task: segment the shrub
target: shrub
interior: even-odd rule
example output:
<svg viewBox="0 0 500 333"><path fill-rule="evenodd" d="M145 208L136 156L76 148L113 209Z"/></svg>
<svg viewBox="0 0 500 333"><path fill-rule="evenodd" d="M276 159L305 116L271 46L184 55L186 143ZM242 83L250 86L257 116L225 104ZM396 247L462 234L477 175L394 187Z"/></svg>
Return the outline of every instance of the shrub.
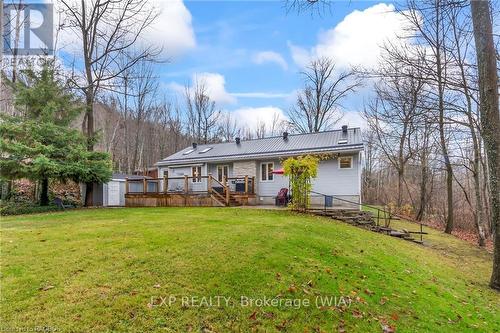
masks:
<svg viewBox="0 0 500 333"><path fill-rule="evenodd" d="M304 210L308 208L310 204L310 193L312 188L311 179L316 177L318 165L320 160L318 157L310 155L304 155L306 156L292 157L288 158L283 162L284 174L289 177L292 194L292 199L291 208L295 210Z"/></svg>
<svg viewBox="0 0 500 333"><path fill-rule="evenodd" d="M55 211L63 210L55 205L43 206L39 206L32 203L18 202L6 202L2 204L0 210L0 215L4 216L11 215L18 215L40 213Z"/></svg>

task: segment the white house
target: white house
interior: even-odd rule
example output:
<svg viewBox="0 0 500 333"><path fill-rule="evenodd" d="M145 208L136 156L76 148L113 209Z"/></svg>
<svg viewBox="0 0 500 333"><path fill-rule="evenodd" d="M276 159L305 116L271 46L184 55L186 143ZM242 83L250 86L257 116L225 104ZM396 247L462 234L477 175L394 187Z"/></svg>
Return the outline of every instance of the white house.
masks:
<svg viewBox="0 0 500 333"><path fill-rule="evenodd" d="M228 142L213 144L193 145L171 155L156 163L159 177L164 177L165 181L158 182L157 191L167 193L202 193L208 190L225 196L218 188L224 185L229 187L232 194L248 194L250 199L245 202L251 204L273 204L280 189L289 187L288 177L272 172L281 168L282 161L291 156L319 153L330 153L332 158L320 162L317 178L313 180L313 196L312 203L322 203L323 195L334 196L334 204L342 204L336 198L358 203L361 201L361 159L364 146L360 129L343 126L342 129L308 134L289 134L285 132L280 136L259 139L243 140L236 138L234 142Z"/></svg>

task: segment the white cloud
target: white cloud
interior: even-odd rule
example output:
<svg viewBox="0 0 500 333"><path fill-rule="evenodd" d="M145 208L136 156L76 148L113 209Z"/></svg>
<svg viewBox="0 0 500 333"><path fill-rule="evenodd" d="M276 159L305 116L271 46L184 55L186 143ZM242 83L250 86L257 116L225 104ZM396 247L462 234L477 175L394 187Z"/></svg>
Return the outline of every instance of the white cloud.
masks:
<svg viewBox="0 0 500 333"><path fill-rule="evenodd" d="M366 121L362 116L360 112L356 111L345 111L342 118L337 125L348 125L348 127L359 127L363 129L367 127Z"/></svg>
<svg viewBox="0 0 500 333"><path fill-rule="evenodd" d="M242 125L242 124L251 130L257 129L262 123L266 124L266 130L269 131L274 119L277 119L281 121L288 119L284 113L282 109L272 106L265 106L263 107L245 107L234 110L232 113L237 121L238 124Z"/></svg>
<svg viewBox="0 0 500 333"><path fill-rule="evenodd" d="M185 86L175 82L172 82L164 85L166 88L179 95L183 95L185 92Z"/></svg>
<svg viewBox="0 0 500 333"><path fill-rule="evenodd" d="M217 103L222 104L233 104L237 102L236 98L227 92L225 88L225 80L224 76L218 73L212 73L204 72L204 73L193 74L193 82L201 83L202 82L206 85L207 91L208 96Z"/></svg>
<svg viewBox="0 0 500 333"><path fill-rule="evenodd" d="M148 15L152 11L158 11L158 16L152 25L145 29L136 44L138 48L151 45L163 48L163 57L175 58L189 50L196 47L196 40L192 24L192 18L191 14L184 4L182 0L152 0L149 4L145 6ZM65 28L57 35L57 47L71 53L76 54L81 53L81 40L80 33L73 29ZM55 15L54 19L55 26L59 26L60 23L65 22L64 14L65 10L65 6L55 3L56 13L61 11L63 16ZM71 5L79 8L81 1L74 0L70 0ZM102 26L102 29L111 27Z"/></svg>
<svg viewBox="0 0 500 333"><path fill-rule="evenodd" d="M152 26L148 28L145 38L148 42L161 45L164 49L164 54L170 57L176 57L188 50L193 49L196 45L195 35L193 30L191 14L184 4L182 0L153 0L154 6L160 10L160 15Z"/></svg>
<svg viewBox="0 0 500 333"><path fill-rule="evenodd" d="M287 70L288 69L288 65L286 61L284 59L279 53L272 51L263 51L255 54L253 58L253 62L257 64L272 63L274 63L280 66L283 70Z"/></svg>
<svg viewBox="0 0 500 333"><path fill-rule="evenodd" d="M206 92L210 99L221 105L232 104L236 103L237 101L236 97L227 92L225 86L225 79L223 75L216 73L202 72L204 73L196 73L192 75L191 82L191 87L197 84L205 84ZM185 93L185 86L175 82L172 82L166 85L167 88L176 93L181 95Z"/></svg>
<svg viewBox="0 0 500 333"><path fill-rule="evenodd" d="M388 41L398 43L398 36L404 35L407 28L409 28L409 24L402 14L396 12L394 5L381 3L370 7L362 11L355 10L349 14L339 23L333 28L319 34L317 45L309 50L301 48L289 43L289 48L292 54L293 59L298 65L303 66L311 58L326 56L332 58L341 67L354 66L359 65L367 67L376 66L382 51L381 46Z"/></svg>
<svg viewBox="0 0 500 333"><path fill-rule="evenodd" d="M290 50L293 59L295 63L301 67L305 67L310 61L311 60L311 56L310 51L295 45L290 42L288 42L288 46Z"/></svg>

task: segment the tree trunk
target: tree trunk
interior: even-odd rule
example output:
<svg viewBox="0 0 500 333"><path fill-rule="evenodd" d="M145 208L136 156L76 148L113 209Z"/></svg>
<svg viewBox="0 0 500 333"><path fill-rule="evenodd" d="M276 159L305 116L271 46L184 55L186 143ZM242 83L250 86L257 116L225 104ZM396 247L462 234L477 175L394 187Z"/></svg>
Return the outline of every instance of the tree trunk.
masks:
<svg viewBox="0 0 500 333"><path fill-rule="evenodd" d="M84 57L85 75L87 85L85 88L85 97L86 101L85 116L87 124L86 132L87 140L87 151L94 151L94 102L95 92L94 79L92 73L92 44L88 42L90 41L89 31L87 28L87 17L85 1L81 0L81 6L82 19L81 26L85 27L82 31L83 53ZM85 206L93 206L93 182L86 182Z"/></svg>
<svg viewBox="0 0 500 333"><path fill-rule="evenodd" d="M443 60L441 52L444 47L444 36L441 40L440 32L442 31L441 26L443 21L443 17L441 11L442 6L441 2L437 2L435 7L437 24L436 35L436 74L437 78L438 100L439 122L439 134L441 149L444 161L446 173L446 187L447 195L446 224L445 233L452 233L454 221L453 196L453 171L450 159L445 132L445 107L444 103L445 83L446 76L443 72L444 68Z"/></svg>
<svg viewBox="0 0 500 333"><path fill-rule="evenodd" d="M41 182L40 202L40 205L43 206L47 206L49 203L49 199L48 195L49 189L49 183L48 178L44 178Z"/></svg>
<svg viewBox="0 0 500 333"><path fill-rule="evenodd" d="M424 157L422 160L421 176L420 193L420 199L419 208L416 216L416 220L418 221L422 221L425 215L425 210L427 203L427 186L428 176L427 163L427 159ZM422 154L426 154L425 152Z"/></svg>
<svg viewBox="0 0 500 333"><path fill-rule="evenodd" d="M398 181L397 188L397 198L396 202L398 210L402 205L402 192L403 182L404 170L401 168L397 170Z"/></svg>
<svg viewBox="0 0 500 333"><path fill-rule="evenodd" d="M453 173L451 165L447 155L445 159L446 169L446 178L447 200L447 209L446 224L445 233L451 234L453 228L454 220L453 215L454 211L453 206Z"/></svg>
<svg viewBox="0 0 500 333"><path fill-rule="evenodd" d="M494 250L493 267L490 286L495 289L500 290L500 190L499 186L500 170L500 121L498 95L498 83L496 59L492 30L492 25L489 1L471 1L471 10L477 59L480 97L480 118L484 143L486 149L490 174L489 181L491 194L490 196L493 227Z"/></svg>
<svg viewBox="0 0 500 333"><path fill-rule="evenodd" d="M475 223L478 234L478 246L484 247L486 243L486 231L484 227L485 217L480 190L480 183L479 174L477 170L473 175L474 181L474 188L476 211L474 215Z"/></svg>
<svg viewBox="0 0 500 333"><path fill-rule="evenodd" d="M86 114L87 126L86 132L87 140L87 151L94 151L94 123L93 102L94 98L93 93L93 88L89 87L86 91L86 111L85 109ZM93 182L87 182L85 188L86 188L85 199L85 206L89 207L93 205Z"/></svg>

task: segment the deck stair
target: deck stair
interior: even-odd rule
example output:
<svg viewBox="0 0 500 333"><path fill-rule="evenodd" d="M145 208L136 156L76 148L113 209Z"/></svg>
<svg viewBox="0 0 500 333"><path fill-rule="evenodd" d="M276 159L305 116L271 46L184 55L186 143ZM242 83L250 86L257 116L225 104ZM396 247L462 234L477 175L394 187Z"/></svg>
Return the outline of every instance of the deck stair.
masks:
<svg viewBox="0 0 500 333"><path fill-rule="evenodd" d="M364 211L344 209L340 209L336 210L332 209L309 209L308 212L318 216L328 217L332 219L340 221L376 232L388 235L389 236L399 238L405 240L414 242L419 244L423 244L423 240L414 238L413 235L416 234L422 235L428 233L421 230L419 231L397 230L390 227L390 221L398 218L393 217L385 218L377 218L371 211Z"/></svg>
<svg viewBox="0 0 500 333"><path fill-rule="evenodd" d="M229 200L229 206L242 206L242 203L232 195L230 195Z"/></svg>

